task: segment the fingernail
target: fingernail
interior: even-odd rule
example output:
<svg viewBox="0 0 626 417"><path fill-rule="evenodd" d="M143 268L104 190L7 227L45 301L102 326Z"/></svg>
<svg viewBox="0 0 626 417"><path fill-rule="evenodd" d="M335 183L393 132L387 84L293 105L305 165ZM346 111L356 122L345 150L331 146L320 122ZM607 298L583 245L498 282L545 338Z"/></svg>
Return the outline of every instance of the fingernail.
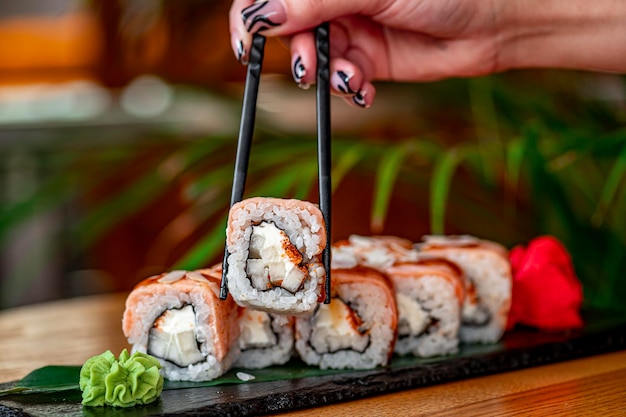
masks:
<svg viewBox="0 0 626 417"><path fill-rule="evenodd" d="M353 103L363 108L365 108L369 107L365 100L366 92L359 90L352 98Z"/></svg>
<svg viewBox="0 0 626 417"><path fill-rule="evenodd" d="M243 42L241 40L237 40L235 43L235 50L237 59L241 64L246 65L248 64L248 56L247 52L244 48Z"/></svg>
<svg viewBox="0 0 626 417"><path fill-rule="evenodd" d="M292 74L294 79L298 85L304 88L308 85L302 81L306 73L306 69L303 64L300 56L297 56L292 66Z"/></svg>
<svg viewBox="0 0 626 417"><path fill-rule="evenodd" d="M276 0L265 0L256 2L250 6L242 10L242 18L247 31L250 33L257 33L273 27L278 26L286 21L286 14L284 8L280 2Z"/></svg>
<svg viewBox="0 0 626 417"><path fill-rule="evenodd" d="M358 94L350 86L349 82L353 75L342 71L337 71L332 74L331 79L331 85L337 90L345 94Z"/></svg>

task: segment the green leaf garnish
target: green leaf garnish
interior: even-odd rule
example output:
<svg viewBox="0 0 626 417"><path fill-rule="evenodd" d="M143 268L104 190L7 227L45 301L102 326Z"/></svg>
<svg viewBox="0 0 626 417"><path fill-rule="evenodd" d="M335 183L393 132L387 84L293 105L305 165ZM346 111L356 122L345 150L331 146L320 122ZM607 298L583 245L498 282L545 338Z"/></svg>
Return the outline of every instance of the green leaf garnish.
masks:
<svg viewBox="0 0 626 417"><path fill-rule="evenodd" d="M347 370L322 370L318 368L306 365L299 361L295 360L285 365L252 370L248 369L232 369L219 378L209 381L196 382L184 381L173 381L165 380L163 388L165 390L218 386L216 385L268 382L275 381L345 373ZM17 382L16 386L5 390L0 390L0 395L39 393L47 393L70 390L78 390L81 366L45 366L32 372L21 380ZM237 377L237 372L244 372L254 376L253 381L244 381Z"/></svg>
<svg viewBox="0 0 626 417"><path fill-rule="evenodd" d="M70 390L79 390L79 380L80 366L53 366L47 366L34 370L18 382L15 387L3 390L0 390L0 395L5 395L21 393L43 393Z"/></svg>

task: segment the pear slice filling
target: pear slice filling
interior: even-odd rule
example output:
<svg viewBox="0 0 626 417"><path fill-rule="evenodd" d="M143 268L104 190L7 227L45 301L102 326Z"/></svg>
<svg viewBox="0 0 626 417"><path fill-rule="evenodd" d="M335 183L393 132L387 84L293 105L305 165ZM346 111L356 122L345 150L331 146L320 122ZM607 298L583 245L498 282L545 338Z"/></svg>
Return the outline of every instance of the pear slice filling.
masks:
<svg viewBox="0 0 626 417"><path fill-rule="evenodd" d="M431 321L431 319L427 311L422 308L417 300L396 291L396 296L398 311L398 333L400 337L407 336L418 336L425 332Z"/></svg>
<svg viewBox="0 0 626 417"><path fill-rule="evenodd" d="M313 318L314 326L310 342L312 347L319 353L333 353L342 350L352 350L363 353L369 344L369 336L363 327L363 323L358 314L339 298L333 298L329 304L320 304Z"/></svg>
<svg viewBox="0 0 626 417"><path fill-rule="evenodd" d="M240 320L240 329L239 346L241 350L265 348L271 347L277 345L277 337L272 328L271 318L268 313L249 309L246 309Z"/></svg>
<svg viewBox="0 0 626 417"><path fill-rule="evenodd" d="M303 259L302 255L289 239L285 232L272 223L263 222L258 225L252 227L247 264L247 273L253 287L259 290L265 290L277 287L281 287L292 293L296 293L301 288L302 284L308 273L306 267L302 266Z"/></svg>
<svg viewBox="0 0 626 417"><path fill-rule="evenodd" d="M195 312L191 305L187 305L181 308L165 310L155 321L149 333L148 349L148 353L154 356L173 363L180 367L185 367L203 361L206 355L202 355L197 338L197 326Z"/></svg>

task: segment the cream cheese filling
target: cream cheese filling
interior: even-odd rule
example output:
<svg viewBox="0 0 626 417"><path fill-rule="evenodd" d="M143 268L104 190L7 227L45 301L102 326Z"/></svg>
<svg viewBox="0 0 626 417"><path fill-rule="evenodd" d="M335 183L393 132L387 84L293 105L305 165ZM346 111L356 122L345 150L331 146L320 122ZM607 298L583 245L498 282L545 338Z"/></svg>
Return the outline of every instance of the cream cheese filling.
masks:
<svg viewBox="0 0 626 417"><path fill-rule="evenodd" d="M295 246L291 243L285 232L281 230L272 223L262 221L260 225L252 226L247 264L247 273L254 288L264 290L279 286L293 293L297 292L301 286L307 274L306 268L300 265L302 261L302 256Z"/></svg>
<svg viewBox="0 0 626 417"><path fill-rule="evenodd" d="M417 336L423 333L426 329L430 322L429 313L422 308L417 300L401 293L397 292L396 297L398 312L398 334L404 336Z"/></svg>
<svg viewBox="0 0 626 417"><path fill-rule="evenodd" d="M265 312L248 309L246 309L240 320L240 335L238 343L241 350L257 348L265 348L273 346L278 342L275 334L272 329L270 316Z"/></svg>
<svg viewBox="0 0 626 417"><path fill-rule="evenodd" d="M206 359L199 347L196 335L197 333L195 311L191 305L187 305L179 309L169 309L164 312L155 320L154 324L149 333L148 348L148 353L154 356L171 362L181 367L185 367L191 364L197 363Z"/></svg>
<svg viewBox="0 0 626 417"><path fill-rule="evenodd" d="M314 323L313 330L310 339L310 345L319 353L332 353L341 350L349 349L361 352L365 351L369 343L369 335L362 328L362 322L359 316L348 305L338 298L333 298L329 304L320 304L317 311L312 319Z"/></svg>

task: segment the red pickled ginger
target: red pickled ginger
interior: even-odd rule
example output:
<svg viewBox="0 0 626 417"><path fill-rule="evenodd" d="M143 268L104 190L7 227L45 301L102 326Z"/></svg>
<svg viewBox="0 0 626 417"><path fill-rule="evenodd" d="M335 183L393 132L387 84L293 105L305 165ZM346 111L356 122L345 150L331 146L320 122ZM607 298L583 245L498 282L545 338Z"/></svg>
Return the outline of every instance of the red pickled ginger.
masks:
<svg viewBox="0 0 626 417"><path fill-rule="evenodd" d="M507 329L512 329L517 323L551 331L579 328L583 326L580 310L583 299L583 293L582 286L576 275L570 256L566 248L555 238L551 236L542 236L534 239L525 247L521 245L514 247L509 254L513 276L512 299L507 325Z"/></svg>

